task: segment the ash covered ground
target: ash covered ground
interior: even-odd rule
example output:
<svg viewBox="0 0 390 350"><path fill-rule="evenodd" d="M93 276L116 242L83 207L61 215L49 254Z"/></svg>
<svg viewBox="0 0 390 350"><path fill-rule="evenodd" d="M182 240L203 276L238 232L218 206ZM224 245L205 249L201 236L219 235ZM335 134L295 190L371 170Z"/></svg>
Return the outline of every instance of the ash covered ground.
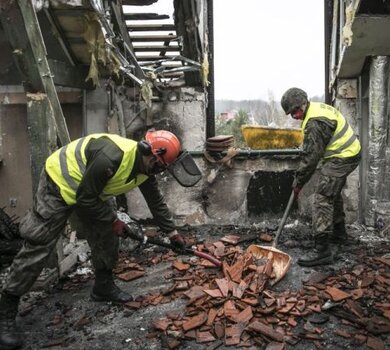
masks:
<svg viewBox="0 0 390 350"><path fill-rule="evenodd" d="M24 350L53 349L170 349L232 349L238 346L226 346L222 336L219 340L212 327L203 326L201 330L210 332L215 339L204 343L198 343L195 337L186 335L180 328L180 320L186 317L185 312L188 299L179 293L168 294L175 280L180 280L180 275L171 265L178 259L196 268L197 258L189 256L177 256L164 248L149 246L131 251L135 244L126 241L122 246L121 260L142 268L144 276L128 282L117 279L118 286L135 296L135 303L129 306L121 306L91 301L89 294L93 284L93 274L89 260L79 264L65 277L53 284L46 291L33 291L24 296L19 310L18 323L25 334ZM275 320L272 314L266 316L272 328L289 326L287 341L280 343L265 335L246 334L247 342L238 345L250 349L382 349L390 348L390 331L385 322L379 330L367 327L367 320L376 317L389 321L389 298L390 266L383 262L379 276L374 275L375 280L381 278L380 287L368 296L363 295L356 299L358 310L345 309L342 302L325 311L313 312L303 316L296 315L292 324L288 325L283 317ZM386 262L390 261L390 243L387 234L368 230L358 225L348 226L349 243L341 249L334 248L335 264L323 267L303 268L296 264L296 260L312 245L309 227L291 219L285 228L277 246L292 257L293 262L286 276L274 286L265 286L268 292L296 295L310 276L321 274L337 280L346 274L351 278L358 278L357 274L366 269L372 270L371 259L379 258ZM184 227L179 231L191 241L202 242L212 242L231 234L242 236L264 233L274 236L278 224L275 220L246 227L232 226L208 226ZM176 313L176 328L171 326L164 330L156 326L156 320L164 319ZM271 244L257 240L239 244L244 251L250 244ZM320 293L324 288L324 282L320 281L313 285ZM207 268L205 273L215 273L216 268ZM350 291L362 286L351 285ZM348 315L340 316L347 310ZM191 268L186 274L191 274Z"/></svg>

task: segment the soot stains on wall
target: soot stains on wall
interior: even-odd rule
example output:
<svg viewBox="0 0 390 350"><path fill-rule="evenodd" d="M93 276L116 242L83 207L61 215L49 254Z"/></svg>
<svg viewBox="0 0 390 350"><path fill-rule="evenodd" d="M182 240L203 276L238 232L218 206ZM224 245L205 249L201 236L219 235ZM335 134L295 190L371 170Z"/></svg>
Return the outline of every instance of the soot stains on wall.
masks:
<svg viewBox="0 0 390 350"><path fill-rule="evenodd" d="M247 202L248 216L254 216L265 213L282 213L285 209L292 190L292 184L294 175L294 171L290 171L286 170L281 172L263 171L259 171L254 174L250 180L247 192ZM296 202L293 209L297 208Z"/></svg>

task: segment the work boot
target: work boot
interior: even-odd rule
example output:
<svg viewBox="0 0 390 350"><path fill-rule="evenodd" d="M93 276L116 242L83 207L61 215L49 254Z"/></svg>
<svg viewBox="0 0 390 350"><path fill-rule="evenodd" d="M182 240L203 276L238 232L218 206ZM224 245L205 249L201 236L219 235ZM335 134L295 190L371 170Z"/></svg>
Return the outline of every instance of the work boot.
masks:
<svg viewBox="0 0 390 350"><path fill-rule="evenodd" d="M346 231L345 224L344 222L340 222L342 223L338 223L334 224L333 231L329 236L329 243L334 244L339 244L339 245L343 244L347 242L348 238Z"/></svg>
<svg viewBox="0 0 390 350"><path fill-rule="evenodd" d="M114 283L112 271L110 270L95 270L95 283L91 294L91 298L96 301L109 301L117 303L125 303L133 300L133 297L129 294L123 291Z"/></svg>
<svg viewBox="0 0 390 350"><path fill-rule="evenodd" d="M18 310L19 301L19 297L8 294L4 292L1 297L0 302L0 349L5 350L11 350L19 348L23 345L22 334L16 325L16 317Z"/></svg>
<svg viewBox="0 0 390 350"><path fill-rule="evenodd" d="M302 266L309 267L328 264L332 262L332 256L331 252L329 248L328 239L328 234L321 234L315 238L315 247L314 251L310 252L302 257L303 258L298 259L297 263Z"/></svg>

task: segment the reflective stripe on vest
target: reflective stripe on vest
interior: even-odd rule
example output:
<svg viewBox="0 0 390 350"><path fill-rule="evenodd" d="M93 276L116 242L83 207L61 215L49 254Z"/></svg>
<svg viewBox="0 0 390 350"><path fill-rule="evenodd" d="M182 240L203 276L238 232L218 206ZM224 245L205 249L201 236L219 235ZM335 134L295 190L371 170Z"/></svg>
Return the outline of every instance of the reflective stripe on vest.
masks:
<svg viewBox="0 0 390 350"><path fill-rule="evenodd" d="M349 124L340 112L332 106L316 102L311 102L306 113L305 118L302 124L302 130L303 134L308 121L313 118L326 118L333 121L336 121L337 125L333 135L325 150L324 158L334 158L332 157L343 158L352 157L358 154L361 148L360 143Z"/></svg>
<svg viewBox="0 0 390 350"><path fill-rule="evenodd" d="M62 197L68 205L74 205L76 202L76 193L86 168L86 163L85 148L90 140L102 137L107 137L117 145L123 152L123 157L120 165L117 171L114 175L107 183L99 197L104 201L114 196L127 192L143 183L148 177L145 175L138 175L129 182L126 182L130 175L134 164L137 146L137 142L111 134L93 134L74 141L54 152L46 161L45 169L52 180L59 186Z"/></svg>

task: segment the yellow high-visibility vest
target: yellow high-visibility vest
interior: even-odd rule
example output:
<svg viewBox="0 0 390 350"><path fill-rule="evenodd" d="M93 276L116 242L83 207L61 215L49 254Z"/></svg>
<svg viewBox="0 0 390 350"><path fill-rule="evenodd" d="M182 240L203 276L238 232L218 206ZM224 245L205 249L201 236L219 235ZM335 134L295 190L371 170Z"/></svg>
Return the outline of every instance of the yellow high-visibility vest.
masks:
<svg viewBox="0 0 390 350"><path fill-rule="evenodd" d="M346 158L355 156L361 151L361 146L359 141L353 130L344 117L338 110L331 106L323 103L311 102L306 113L305 118L302 123L302 129L303 135L307 123L310 119L317 118L326 118L338 122L332 138L327 145L324 156L325 159L332 158Z"/></svg>
<svg viewBox="0 0 390 350"><path fill-rule="evenodd" d="M45 167L46 171L52 180L59 186L61 195L66 203L70 205L76 204L76 192L85 172L86 164L85 148L90 140L104 137L108 138L116 144L123 152L123 157L120 166L112 178L107 183L99 197L104 201L110 198L127 192L143 183L149 177L143 174L139 174L129 182L125 183L129 177L134 165L137 147L137 142L112 134L92 134L74 141L55 151L46 161Z"/></svg>

